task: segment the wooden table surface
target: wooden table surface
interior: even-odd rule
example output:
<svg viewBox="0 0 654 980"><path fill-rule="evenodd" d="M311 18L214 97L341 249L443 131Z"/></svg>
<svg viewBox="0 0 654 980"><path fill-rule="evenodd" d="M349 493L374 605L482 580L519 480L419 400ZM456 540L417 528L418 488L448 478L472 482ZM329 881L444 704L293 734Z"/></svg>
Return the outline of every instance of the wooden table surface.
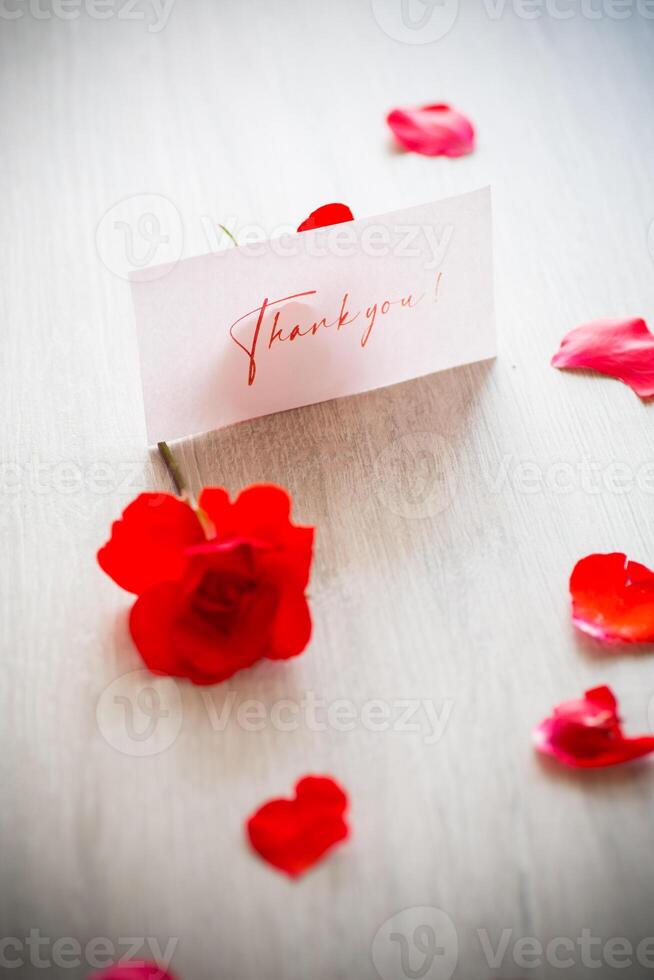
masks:
<svg viewBox="0 0 654 980"><path fill-rule="evenodd" d="M590 552L619 550L654 565L654 411L618 382L548 367L562 335L576 324L602 316L641 315L654 323L654 22L651 8L562 0L549 6L464 2L450 31L429 43L429 7L424 27L402 25L399 1L176 0L164 24L154 5L74 8L7 0L0 18L2 225L0 236L2 500L1 901L2 968L17 964L12 976L43 976L25 940L37 929L53 977L85 977L99 955L88 941L105 937L120 956L126 937L139 937L142 955L169 944L180 980L331 980L335 978L642 977L654 966L654 943L635 946L654 934L654 773L650 765L584 776L554 769L533 757L530 730L555 704L602 682L613 685L629 732L649 731L654 723L654 668L651 654L607 654L573 633L566 584L575 560ZM315 631L309 650L291 663L263 664L207 691L143 675L126 627L129 599L94 563L112 521L139 490L171 486L158 459L146 447L133 318L124 267L148 250L148 227L132 227L107 244L125 198L138 215L164 197L161 230L187 256L217 248L216 223L273 233L328 200L346 201L359 216L417 204L489 184L493 192L499 358L364 395L296 410L197 438L175 448L194 486L276 481L292 490L297 519L319 528L311 592ZM352 839L301 881L292 883L249 854L241 828L251 810L310 771L334 774L350 792ZM468 113L478 128L478 152L460 160L430 159L393 151L383 119L392 106L448 100ZM544 943L564 938L539 958L531 939ZM449 1L433 17L456 13Z"/></svg>

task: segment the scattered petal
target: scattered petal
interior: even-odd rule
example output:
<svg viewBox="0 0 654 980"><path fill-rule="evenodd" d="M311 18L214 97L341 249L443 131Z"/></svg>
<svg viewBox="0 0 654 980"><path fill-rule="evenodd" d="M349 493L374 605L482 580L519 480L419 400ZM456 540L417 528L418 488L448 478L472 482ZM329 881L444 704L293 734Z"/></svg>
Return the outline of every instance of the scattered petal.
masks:
<svg viewBox="0 0 654 980"><path fill-rule="evenodd" d="M640 318L626 319L602 319L577 327L565 336L561 343L561 347L552 360L552 366L559 368L586 368L616 378L629 386L642 398L654 397L654 337L648 329L645 321Z"/></svg>
<svg viewBox="0 0 654 980"><path fill-rule="evenodd" d="M331 203L320 207L312 212L297 228L298 233L318 228L346 222L354 220L354 217L349 207L340 203Z"/></svg>
<svg viewBox="0 0 654 980"><path fill-rule="evenodd" d="M87 980L175 980L174 975L160 967L156 963L141 961L120 963L92 974Z"/></svg>
<svg viewBox="0 0 654 980"><path fill-rule="evenodd" d="M472 124L463 114L443 103L414 108L396 108L387 115L387 122L399 143L408 150L429 156L437 156L458 157L472 152L474 148L475 134Z"/></svg>
<svg viewBox="0 0 654 980"><path fill-rule="evenodd" d="M646 567L630 560L622 553L607 554L592 554L580 560L575 567L570 579L573 622L578 629L599 640L609 642L654 643L654 573Z"/></svg>
<svg viewBox="0 0 654 980"><path fill-rule="evenodd" d="M349 832L345 817L348 804L347 796L334 780L326 776L307 776L296 783L294 799L274 799L261 806L247 821L247 832L251 845L264 860L293 878L305 872L336 844L348 837Z"/></svg>
<svg viewBox="0 0 654 980"><path fill-rule="evenodd" d="M610 688L604 686L587 691L582 699L562 703L553 709L553 714L542 722L534 731L534 741L538 751L551 756L561 763L572 767L583 768L595 768L615 765L631 761L654 751L654 736L625 737L617 711L617 702Z"/></svg>

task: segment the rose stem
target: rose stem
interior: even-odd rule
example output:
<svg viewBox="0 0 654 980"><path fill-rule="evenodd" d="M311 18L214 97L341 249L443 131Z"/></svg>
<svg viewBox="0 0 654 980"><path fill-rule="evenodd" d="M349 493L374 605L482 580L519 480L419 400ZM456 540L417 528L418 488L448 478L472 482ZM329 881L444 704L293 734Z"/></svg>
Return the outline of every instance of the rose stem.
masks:
<svg viewBox="0 0 654 980"><path fill-rule="evenodd" d="M178 496L188 499L188 495L184 479L169 447L165 441L157 443L158 450L174 483Z"/></svg>
<svg viewBox="0 0 654 980"><path fill-rule="evenodd" d="M234 245L238 247L238 244L233 234L222 224L218 224L218 226L232 241Z"/></svg>

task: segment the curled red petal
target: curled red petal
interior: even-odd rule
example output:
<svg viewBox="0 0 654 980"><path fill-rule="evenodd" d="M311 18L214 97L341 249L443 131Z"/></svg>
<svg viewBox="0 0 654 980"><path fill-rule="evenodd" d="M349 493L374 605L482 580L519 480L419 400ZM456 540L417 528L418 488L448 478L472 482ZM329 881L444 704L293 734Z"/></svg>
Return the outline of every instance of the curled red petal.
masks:
<svg viewBox="0 0 654 980"><path fill-rule="evenodd" d="M298 226L297 231L302 232L318 228L346 222L354 220L354 217L349 207L341 203L331 203L322 206L315 210Z"/></svg>
<svg viewBox="0 0 654 980"><path fill-rule="evenodd" d="M123 588L130 592L140 594L159 582L177 580L182 574L188 561L184 553L185 548L203 540L204 533L196 514L188 504L168 494L154 493L142 493L124 510L121 519L113 523L111 538L98 552L97 559L102 569Z"/></svg>
<svg viewBox="0 0 654 980"><path fill-rule="evenodd" d="M92 973L87 980L175 980L175 976L155 963L143 961L136 961L117 964L108 968Z"/></svg>
<svg viewBox="0 0 654 980"><path fill-rule="evenodd" d="M584 704L589 705L593 713L597 710L604 712L609 712L612 719L618 720L617 710L618 708L617 701L611 689L606 684L586 691L584 697Z"/></svg>
<svg viewBox="0 0 654 980"><path fill-rule="evenodd" d="M408 150L429 156L438 156L457 157L473 152L475 143L475 134L473 125L467 117L457 110L445 104L436 104L413 108L396 108L387 115L387 122L398 142Z"/></svg>
<svg viewBox="0 0 654 980"><path fill-rule="evenodd" d="M598 768L622 764L644 756L654 751L654 736L628 737L624 735L617 712L617 701L609 687L601 687L587 691L583 698L563 703L555 707L552 714L537 726L533 734L536 747L541 753L551 756L564 765L579 768Z"/></svg>
<svg viewBox="0 0 654 980"><path fill-rule="evenodd" d="M606 554L592 554L580 560L575 567L570 578L573 623L578 629L595 638L607 642L654 643L654 573L642 564L628 560L624 553Z"/></svg>
<svg viewBox="0 0 654 980"><path fill-rule="evenodd" d="M622 381L643 399L654 397L654 337L648 329L645 321L641 318L626 319L602 319L579 326L567 334L562 341L560 350L553 356L552 365L558 368L580 368L591 369Z"/></svg>
<svg viewBox="0 0 654 980"><path fill-rule="evenodd" d="M348 837L349 829L345 819L348 802L346 794L330 776L306 776L298 782L295 788L295 797L291 799L274 799L261 806L247 821L246 829L252 847L267 862L292 877L302 874L312 866L336 844Z"/></svg>

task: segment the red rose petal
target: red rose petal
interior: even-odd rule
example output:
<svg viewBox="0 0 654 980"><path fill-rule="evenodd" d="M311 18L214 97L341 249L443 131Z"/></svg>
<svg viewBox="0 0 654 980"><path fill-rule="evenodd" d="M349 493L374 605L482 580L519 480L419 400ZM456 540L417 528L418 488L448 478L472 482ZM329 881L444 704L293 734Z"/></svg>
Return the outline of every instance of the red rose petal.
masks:
<svg viewBox="0 0 654 980"><path fill-rule="evenodd" d="M215 528L221 527L225 521L226 517L230 510L231 506L228 492L224 488L216 487L205 487L200 493L198 500L198 506L207 516L213 524Z"/></svg>
<svg viewBox="0 0 654 980"><path fill-rule="evenodd" d="M283 563L298 586L305 588L308 582L313 550L314 527L293 525L290 520L291 500L286 490L273 484L260 484L244 489L232 504L223 489L206 488L200 493L199 505L209 516L215 527L217 540L240 538L253 541L259 546L270 545L273 552L265 560L268 565L274 564L278 569Z"/></svg>
<svg viewBox="0 0 654 980"><path fill-rule="evenodd" d="M472 152L474 148L475 134L472 124L463 114L444 103L413 108L396 108L387 115L387 122L399 143L408 150L429 156L443 155L449 157L458 157Z"/></svg>
<svg viewBox="0 0 654 980"><path fill-rule="evenodd" d="M610 642L645 643L654 643L654 573L643 565L629 560L624 553L590 555L580 560L575 567L570 579L570 590L572 601L573 624L579 629L597 639Z"/></svg>
<svg viewBox="0 0 654 980"><path fill-rule="evenodd" d="M159 584L148 590L139 597L130 611L129 626L133 640L148 669L155 673L171 676L189 676L193 681L188 666L180 657L172 641L172 633L181 600L179 583L168 582Z"/></svg>
<svg viewBox="0 0 654 980"><path fill-rule="evenodd" d="M310 612L307 600L303 593L293 589L287 589L280 598L272 630L271 645L267 655L270 659L288 659L301 653L309 643L312 632L312 624Z"/></svg>
<svg viewBox="0 0 654 980"><path fill-rule="evenodd" d="M155 964L142 961L136 961L117 964L106 969L92 973L87 980L175 980L174 975Z"/></svg>
<svg viewBox="0 0 654 980"><path fill-rule="evenodd" d="M537 749L566 765L579 768L597 768L625 763L654 752L654 736L645 736L633 738L624 736L617 712L617 702L610 688L604 686L587 691L582 699L563 703L555 707L551 716L545 719L534 731L534 741Z"/></svg>
<svg viewBox="0 0 654 980"><path fill-rule="evenodd" d="M340 203L333 203L324 205L314 211L298 226L297 231L302 232L318 228L346 222L354 220L354 217L349 207Z"/></svg>
<svg viewBox="0 0 654 980"><path fill-rule="evenodd" d="M654 336L650 333L644 320L640 318L627 319L602 319L577 327L565 336L561 343L561 349L554 356L551 363L556 368L587 368L615 378L625 383L642 398L654 397Z"/></svg>
<svg viewBox="0 0 654 980"><path fill-rule="evenodd" d="M278 543L284 539L290 525L290 515L291 503L288 493L282 488L273 484L262 484L249 487L243 490L232 504L225 490L221 488L208 487L201 491L198 501L199 507L207 513L215 526L217 539L233 539L237 536L246 539L251 538L272 543Z"/></svg>
<svg viewBox="0 0 654 980"><path fill-rule="evenodd" d="M184 548L204 540L204 533L196 514L188 504L168 494L142 493L124 511L121 519L113 523L111 538L98 552L97 559L102 569L124 589L139 594L157 583L178 579L189 561L184 554Z"/></svg>
<svg viewBox="0 0 654 980"><path fill-rule="evenodd" d="M305 872L321 858L334 845L348 837L349 831L344 817L348 804L347 796L334 780L329 777L306 776L295 785L295 799L275 799L264 804L247 821L247 831L251 845L264 860L294 878Z"/></svg>
<svg viewBox="0 0 654 980"><path fill-rule="evenodd" d="M245 561L240 554L244 549L240 548L231 553L221 554L218 562L196 562L200 573L179 583L164 583L149 590L137 599L130 616L130 630L135 643L148 668L154 672L186 677L196 684L215 684L225 680L269 654L272 643L271 634L278 604L277 595L265 582L248 595L247 604L242 607L229 629L225 629L223 620L216 621L194 603L188 601L189 594L196 595L204 572L216 571L217 564L227 585L242 578Z"/></svg>

